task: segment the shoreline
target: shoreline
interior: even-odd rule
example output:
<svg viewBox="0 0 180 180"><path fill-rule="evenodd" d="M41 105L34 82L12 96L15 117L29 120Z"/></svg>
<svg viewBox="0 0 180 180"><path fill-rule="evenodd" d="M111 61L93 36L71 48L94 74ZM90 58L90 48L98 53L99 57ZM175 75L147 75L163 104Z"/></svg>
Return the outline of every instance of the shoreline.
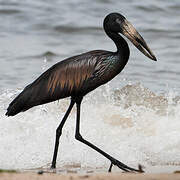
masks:
<svg viewBox="0 0 180 180"><path fill-rule="evenodd" d="M120 180L118 179L125 180L169 180L179 180L180 178L180 174L179 172L175 173L158 173L160 174L146 173L139 174L131 173L96 173L80 175L78 174L66 174L66 175L51 173L47 173L39 174L31 172L14 172L10 173L4 172L2 173L0 173L0 180L30 180L34 179L39 180L58 180L56 179L63 180L82 180L86 179L91 180Z"/></svg>
<svg viewBox="0 0 180 180"><path fill-rule="evenodd" d="M63 167L59 168L57 168L54 170L50 169L47 167L43 167L31 169L18 170L0 169L0 180L34 180L32 179L39 180L58 180L56 179L63 180L87 180L85 179L92 180L180 180L180 166L153 166L145 168L145 173L128 173L120 171L119 172L119 168L115 167L112 169L115 170L111 173L109 173L103 168L94 168L96 169L85 167L87 168L82 168L79 164L75 164L73 165L67 165Z"/></svg>
<svg viewBox="0 0 180 180"><path fill-rule="evenodd" d="M32 169L26 170L2 170L1 168L0 175L0 180L34 180L32 179L39 180L88 180L140 180L180 180L180 173L179 166L165 166L164 168L157 166L149 168L147 169L150 170L143 173L127 173L119 171L115 171L119 169L118 168L114 168L114 172L110 173L106 172L102 169L98 171L97 169L90 169L92 170L86 168L86 171L83 171L81 167L79 171L77 165L75 166L71 166L67 167L66 165L62 171L62 168L58 168L55 170L51 170L48 168L37 168L33 170Z"/></svg>

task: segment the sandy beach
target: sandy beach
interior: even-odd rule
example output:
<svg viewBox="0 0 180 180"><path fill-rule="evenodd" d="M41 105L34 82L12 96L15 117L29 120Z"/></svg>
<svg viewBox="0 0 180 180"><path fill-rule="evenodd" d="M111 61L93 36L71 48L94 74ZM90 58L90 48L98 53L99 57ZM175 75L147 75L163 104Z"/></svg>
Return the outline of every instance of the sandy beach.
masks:
<svg viewBox="0 0 180 180"><path fill-rule="evenodd" d="M57 180L55 179L64 180L80 180L84 179L93 180L117 180L121 179L122 180L180 180L180 173L173 173L169 174L165 173L159 174L139 174L121 173L105 173L80 175L74 174L61 175L57 174L49 173L40 174L34 173L1 173L0 176L0 180L30 180L34 179L39 180Z"/></svg>

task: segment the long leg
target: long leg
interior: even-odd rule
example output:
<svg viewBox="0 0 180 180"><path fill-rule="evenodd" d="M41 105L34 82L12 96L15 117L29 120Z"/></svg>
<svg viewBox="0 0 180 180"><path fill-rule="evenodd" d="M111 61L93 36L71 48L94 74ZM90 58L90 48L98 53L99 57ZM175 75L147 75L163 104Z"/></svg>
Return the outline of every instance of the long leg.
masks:
<svg viewBox="0 0 180 180"><path fill-rule="evenodd" d="M75 102L72 98L71 101L71 102L61 122L56 130L56 137L54 151L52 163L51 168L56 168L56 161L58 149L59 143L59 139L62 133L62 129L68 116L69 116L69 114L71 111Z"/></svg>
<svg viewBox="0 0 180 180"><path fill-rule="evenodd" d="M108 172L111 172L113 165L111 161L110 168L109 166Z"/></svg>
<svg viewBox="0 0 180 180"><path fill-rule="evenodd" d="M143 171L139 169L135 169L128 166L122 163L111 156L97 147L91 143L84 139L83 138L80 133L80 108L82 99L77 100L79 101L76 100L77 110L77 116L76 129L75 138L81 142L89 146L104 156L111 161L111 165L109 169L109 173L111 171L112 165L116 165L117 166L121 169L127 172L130 171L143 172Z"/></svg>

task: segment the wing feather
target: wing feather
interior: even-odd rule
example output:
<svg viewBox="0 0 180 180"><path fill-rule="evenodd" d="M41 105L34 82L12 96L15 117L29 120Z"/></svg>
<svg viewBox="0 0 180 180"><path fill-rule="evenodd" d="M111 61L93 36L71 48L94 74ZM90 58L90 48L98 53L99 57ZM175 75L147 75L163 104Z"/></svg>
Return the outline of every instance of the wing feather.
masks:
<svg viewBox="0 0 180 180"><path fill-rule="evenodd" d="M64 63L64 62L59 64L50 75L47 82L47 92L51 94L51 95L58 94L60 96L64 94L65 94L68 96L70 96L78 92L81 88L84 82L91 77L94 71L94 66L95 68L94 61L90 62L92 63L87 63L87 61L78 59L77 61L71 61L68 63Z"/></svg>
<svg viewBox="0 0 180 180"><path fill-rule="evenodd" d="M25 111L34 106L54 101L63 98L70 96L74 96L85 95L85 94L99 86L100 84L96 83L92 80L97 77L98 73L102 71L102 66L100 65L103 61L103 54L105 59L108 52L104 51L93 51L76 56L69 58L58 63L51 67L32 83L24 88L24 89L10 104L7 111L6 115L10 116L18 113L22 111Z"/></svg>

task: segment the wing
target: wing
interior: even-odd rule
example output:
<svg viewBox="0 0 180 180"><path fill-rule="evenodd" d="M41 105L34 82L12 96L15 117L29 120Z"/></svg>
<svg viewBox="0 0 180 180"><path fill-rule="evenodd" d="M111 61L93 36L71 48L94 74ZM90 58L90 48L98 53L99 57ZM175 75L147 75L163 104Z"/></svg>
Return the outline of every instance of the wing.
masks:
<svg viewBox="0 0 180 180"><path fill-rule="evenodd" d="M52 70L48 78L46 86L46 91L51 97L62 98L75 95L78 93L86 81L91 78L96 68L97 62L97 58L92 56L86 56L82 55L80 56L74 57L65 61L61 62L53 67L53 72Z"/></svg>
<svg viewBox="0 0 180 180"><path fill-rule="evenodd" d="M105 58L108 52L109 51L92 51L87 53L76 56L69 58L58 63L53 66L45 72L38 78L34 82L29 85L11 102L8 108L6 115L14 115L21 111L24 111L34 106L54 101L63 98L70 96L75 96L81 93L86 94L89 90L97 87L92 87L85 88L85 84L90 81L96 76L97 72L99 73L100 63L101 65L103 54Z"/></svg>

